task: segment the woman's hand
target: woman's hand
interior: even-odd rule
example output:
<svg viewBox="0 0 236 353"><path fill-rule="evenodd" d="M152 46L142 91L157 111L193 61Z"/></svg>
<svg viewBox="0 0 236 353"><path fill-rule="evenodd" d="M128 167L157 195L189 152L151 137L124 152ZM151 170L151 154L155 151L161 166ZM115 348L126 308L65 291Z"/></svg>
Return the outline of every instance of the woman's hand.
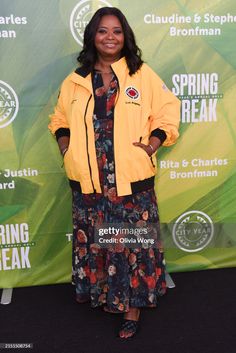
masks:
<svg viewBox="0 0 236 353"><path fill-rule="evenodd" d="M140 142L134 142L133 145L141 148L149 155L147 156L151 156L154 152L154 150L152 146L153 145L148 144L150 145L146 145Z"/></svg>
<svg viewBox="0 0 236 353"><path fill-rule="evenodd" d="M58 145L61 153L63 157L64 157L64 156L68 149L69 143L69 137L67 136L63 136L59 138L58 141Z"/></svg>
<svg viewBox="0 0 236 353"><path fill-rule="evenodd" d="M133 145L142 148L148 155L149 156L153 155L157 150L161 144L161 143L160 139L154 136L151 136L149 140L149 144L147 145L140 142L134 142Z"/></svg>

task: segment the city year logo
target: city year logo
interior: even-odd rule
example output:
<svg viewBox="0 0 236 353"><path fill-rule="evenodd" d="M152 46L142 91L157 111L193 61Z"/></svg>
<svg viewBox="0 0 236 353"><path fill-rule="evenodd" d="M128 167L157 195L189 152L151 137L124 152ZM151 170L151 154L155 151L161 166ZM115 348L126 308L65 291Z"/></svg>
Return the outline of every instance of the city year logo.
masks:
<svg viewBox="0 0 236 353"><path fill-rule="evenodd" d="M73 36L76 41L82 46L83 44L83 37L85 28L95 11L104 6L112 7L111 3L110 5L106 0L91 1L93 0L82 0L78 2L78 3L74 8L71 14L70 19L70 28Z"/></svg>
<svg viewBox="0 0 236 353"><path fill-rule="evenodd" d="M15 92L11 86L5 82L4 81L0 81L0 128L3 128L10 124L16 117L19 109L19 103L18 98Z"/></svg>
<svg viewBox="0 0 236 353"><path fill-rule="evenodd" d="M129 86L131 87L126 88L125 92L128 97L135 100L139 98L140 95L137 89L133 87Z"/></svg>
<svg viewBox="0 0 236 353"><path fill-rule="evenodd" d="M196 252L201 250L207 246L213 238L214 230L213 222L209 216L203 212L194 210L196 211L190 211L183 214L177 219L173 227L172 234L173 240L177 247L184 251L189 252Z"/></svg>

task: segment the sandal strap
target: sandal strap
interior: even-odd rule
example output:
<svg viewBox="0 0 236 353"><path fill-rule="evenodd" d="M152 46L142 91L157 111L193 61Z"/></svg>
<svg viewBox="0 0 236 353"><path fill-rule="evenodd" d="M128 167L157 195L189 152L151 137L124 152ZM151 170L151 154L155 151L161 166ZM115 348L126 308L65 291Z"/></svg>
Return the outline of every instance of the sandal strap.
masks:
<svg viewBox="0 0 236 353"><path fill-rule="evenodd" d="M134 334L135 334L138 328L138 321L132 320L124 320L121 326L120 332L123 331L130 332Z"/></svg>

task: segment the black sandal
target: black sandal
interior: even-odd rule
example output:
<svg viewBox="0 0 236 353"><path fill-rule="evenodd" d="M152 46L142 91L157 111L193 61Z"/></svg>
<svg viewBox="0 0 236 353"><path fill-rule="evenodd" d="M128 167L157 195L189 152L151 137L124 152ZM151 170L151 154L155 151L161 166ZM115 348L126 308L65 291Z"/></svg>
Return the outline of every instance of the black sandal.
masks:
<svg viewBox="0 0 236 353"><path fill-rule="evenodd" d="M123 322L119 331L119 336L121 339L125 339L132 338L136 333L138 329L139 325L138 326L139 321L131 320L126 320L126 318ZM127 333L131 333L131 335L127 337L123 336L121 336L121 334L123 331Z"/></svg>

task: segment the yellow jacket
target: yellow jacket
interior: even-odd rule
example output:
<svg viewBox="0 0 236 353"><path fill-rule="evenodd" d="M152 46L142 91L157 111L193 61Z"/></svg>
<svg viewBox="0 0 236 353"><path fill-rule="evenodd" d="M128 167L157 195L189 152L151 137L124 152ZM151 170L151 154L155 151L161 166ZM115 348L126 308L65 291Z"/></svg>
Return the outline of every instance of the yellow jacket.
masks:
<svg viewBox="0 0 236 353"><path fill-rule="evenodd" d="M148 144L150 133L157 128L165 131L166 137L163 146L173 145L178 137L178 128L180 116L180 102L166 87L162 81L148 65L144 64L134 75L130 76L125 57L112 64L112 69L118 78L119 86L114 112L114 153L116 182L118 196L127 195L133 192L142 190L153 185L156 172L156 156L150 158L142 148L134 146L133 142L140 142ZM55 112L50 117L49 129L54 134L60 129L70 129L70 141L68 150L64 157L65 170L72 186L84 193L101 193L95 146L93 121L94 101L91 77L91 73L84 73L79 69L67 76L62 85Z"/></svg>

